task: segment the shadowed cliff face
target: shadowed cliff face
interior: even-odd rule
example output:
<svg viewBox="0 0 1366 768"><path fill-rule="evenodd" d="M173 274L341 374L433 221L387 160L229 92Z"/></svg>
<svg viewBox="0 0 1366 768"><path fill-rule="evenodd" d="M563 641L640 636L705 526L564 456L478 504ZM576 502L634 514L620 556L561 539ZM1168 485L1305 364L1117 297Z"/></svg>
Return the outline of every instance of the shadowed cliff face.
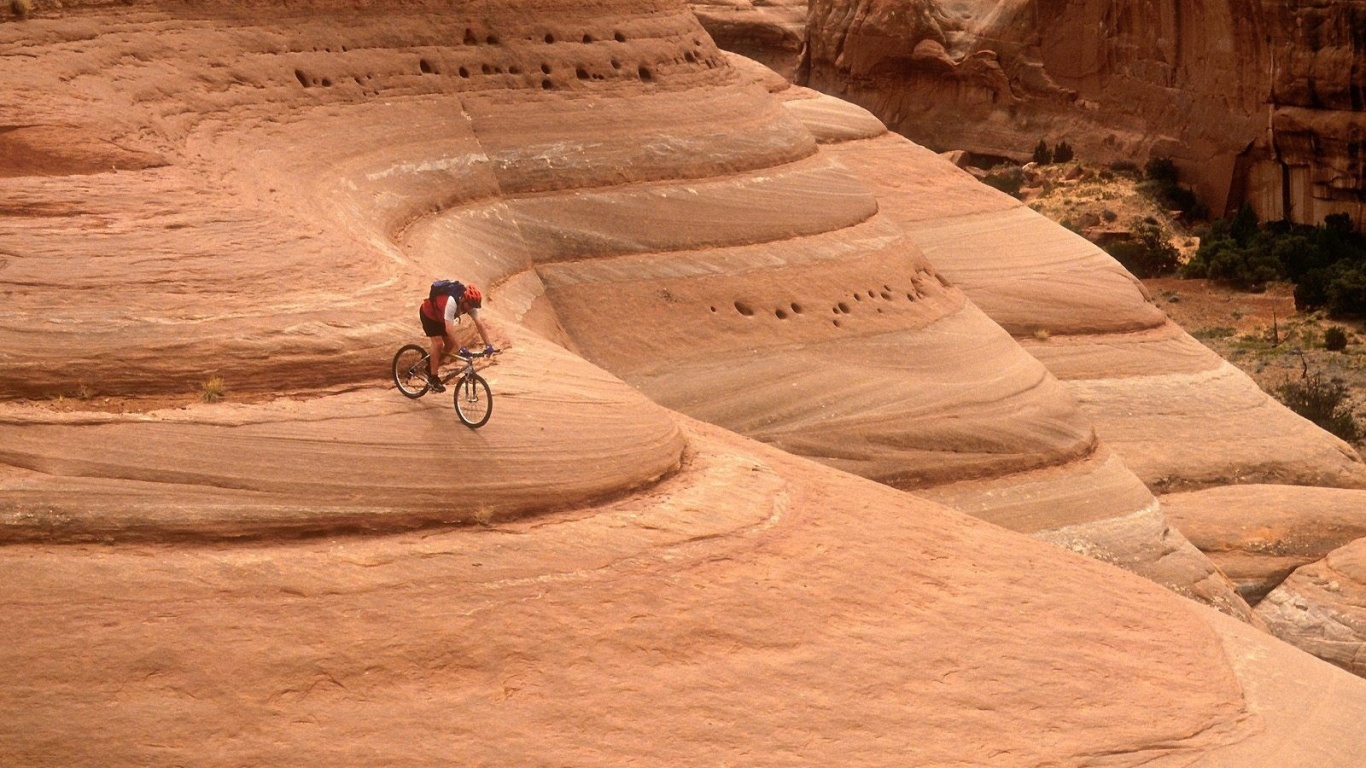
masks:
<svg viewBox="0 0 1366 768"><path fill-rule="evenodd" d="M1098 161L1170 156L1216 214L1250 200L1264 220L1286 218L1317 224L1329 213L1344 212L1361 222L1366 184L1362 163L1363 87L1366 82L1366 6L1359 2L1158 2L1075 0L968 0L951 4L930 0L814 0L809 3L805 49L788 43L768 49L764 60L808 85L862 104L902 134L936 149L958 149L1023 158L1040 138L1069 141L1083 157ZM773 37L771 15L732 8L719 41L744 52ZM715 2L699 13L705 25L718 26Z"/></svg>

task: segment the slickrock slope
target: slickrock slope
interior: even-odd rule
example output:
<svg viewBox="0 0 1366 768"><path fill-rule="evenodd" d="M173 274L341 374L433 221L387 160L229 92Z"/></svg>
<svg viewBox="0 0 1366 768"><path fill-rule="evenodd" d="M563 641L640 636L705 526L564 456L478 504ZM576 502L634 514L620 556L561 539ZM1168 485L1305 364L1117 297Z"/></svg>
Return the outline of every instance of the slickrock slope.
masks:
<svg viewBox="0 0 1366 768"><path fill-rule="evenodd" d="M895 221L936 267L1064 383L1095 422L1102 437L1151 488L1219 485L1231 479L1366 488L1366 466L1350 447L1286 409L1256 387L1251 380L1172 324L1149 300L1141 284L1095 245L1038 215L1017 200L987 187L940 157L895 135L830 144L824 150L875 190L881 215Z"/></svg>
<svg viewBox="0 0 1366 768"><path fill-rule="evenodd" d="M668 407L852 472L908 490L943 486L961 508L1132 568L1187 594L1244 617L1249 613L1226 580L1181 535L1167 527L1149 491L1096 441L1091 426L1056 379L956 290L947 286L861 180L822 152L804 161L723 179L594 191L508 203L519 236L538 260L537 272L558 322L574 348ZM837 104L800 94L788 103L829 142L884 133L866 113L840 122ZM432 219L438 229L467 215L454 213ZM744 217L729 215L743 204Z"/></svg>
<svg viewBox="0 0 1366 768"><path fill-rule="evenodd" d="M889 193L841 147L885 144L875 119L804 91L776 98L722 55L681 2L423 3L361 10L319 0L282 6L69 3L0 29L6 146L0 188L12 226L0 230L0 392L0 613L14 636L0 650L0 762L24 765L427 764L547 763L949 765L990 761L1013 764L1348 766L1365 748L1366 683L1139 577L949 510L901 489L936 491L980 515L1124 566L1237 615L1248 613L1227 580L1165 522L1150 492L1103 441L1061 382L939 272L888 205ZM496 392L494 420L479 432L458 427L444 398L401 399L383 379L391 350L417 336L414 299L437 274L488 287L487 317L506 353L484 369ZM232 403L167 406L213 372L229 382ZM789 452L667 410L696 412ZM80 402L23 402L65 393Z"/></svg>
<svg viewBox="0 0 1366 768"><path fill-rule="evenodd" d="M519 335L517 347L484 372L495 391L499 429L476 432L456 427L449 399L433 395L414 403L376 386L254 404L197 405L142 413L55 413L42 406L5 405L0 414L0 541L86 541L176 538L245 538L346 529L389 531L539 513L630 490L677 470L685 444L672 418L615 378L550 344Z"/></svg>
<svg viewBox="0 0 1366 768"><path fill-rule="evenodd" d="M1201 488L1232 483L1261 483L1218 492L1187 506L1183 520L1198 530L1201 550L1220 554L1239 545L1234 523L1259 531L1257 546L1279 553L1300 552L1307 542L1324 537L1324 504L1340 510L1335 519L1346 522L1323 541L1337 546L1361 535L1360 510L1366 507L1366 469L1352 448L1292 413L1257 388L1250 379L1176 327L1150 302L1142 286L1098 248L976 181L938 157L894 135L871 136L860 139L834 139L825 149L878 191L880 212L897 222L934 264L1062 380L1097 426L1098 434L1151 489ZM1150 567L1112 542L1170 535L1185 543L1180 533L1168 532L1160 511L1040 532L1059 508L1047 483L1011 478L1009 492L988 483L929 490L927 495L969 512L1147 574ZM1232 562L1243 596L1258 600L1302 560L1288 567ZM1164 562L1167 580L1184 560L1194 574L1202 571L1202 562L1176 550ZM866 113L850 105L850 123L861 121ZM1342 486L1343 490L1266 484L1293 483L1302 486ZM1320 558L1331 546L1309 547Z"/></svg>
<svg viewBox="0 0 1366 768"><path fill-rule="evenodd" d="M1314 654L1356 674L1366 677L1366 537L1330 553L1324 559L1299 569L1267 596L1257 607L1257 613L1277 635Z"/></svg>
<svg viewBox="0 0 1366 768"><path fill-rule="evenodd" d="M1256 603L1299 567L1321 560L1332 551L1366 535L1366 506L1360 491L1294 486L1241 485L1165 495L1160 498L1168 519L1232 579L1248 602Z"/></svg>
<svg viewBox="0 0 1366 768"><path fill-rule="evenodd" d="M1349 766L1366 744L1356 723L1366 712L1366 683L1135 577L703 425L687 424L689 456L681 473L630 499L530 522L382 537L336 537L270 545L65 547L20 544L0 550L11 639L0 653L5 679L0 747L9 763L28 765L159 765L290 764L321 758L334 765L542 764L781 765L812 762L844 765L1089 764L1102 752L1107 766Z"/></svg>
<svg viewBox="0 0 1366 768"><path fill-rule="evenodd" d="M1363 159L1353 145L1362 128L1365 6L1360 0L1321 2L1086 2L887 0L816 0L796 5L783 3L780 19L766 8L709 1L696 3L699 15L726 48L768 63L801 83L864 105L898 132L928 146L1025 159L1038 139L1065 140L1092 161L1171 156L1216 214L1249 200L1264 220L1290 219L1317 225L1330 213L1344 212L1363 222ZM794 17L805 7L805 36L793 40Z"/></svg>
<svg viewBox="0 0 1366 768"><path fill-rule="evenodd" d="M517 438L488 447L514 464L502 477L468 481L472 492L436 502L444 476L424 470L415 452L456 452L459 478L492 459L467 453L467 436L425 430L420 439L389 417L427 406L343 396L340 424L318 403L283 417L202 418L162 431L142 416L98 417L50 427L27 411L8 419L12 536L26 538L52 524L34 510L48 502L70 537L138 530L152 510L102 522L47 495L75 479L97 480L108 509L140 509L147 482L168 483L192 499L216 487L250 493L184 524L188 531L251 523L250 532L326 526L319 504L346 524L381 529L521 512L638 487L676 466L681 443L660 413L574 362L547 369L537 336L563 343L632 383L662 404L902 488L941 486L965 509L1113 561L1237 615L1250 615L1227 581L1162 519L1150 492L1096 440L1090 423L1053 377L955 289L946 286L863 181L818 148L817 141L852 141L884 133L875 118L808 91L790 94L787 109L724 58L684 9L672 4L618 19L592 6L566 11L553 25L522 19L495 26L420 12L380 25L349 17L322 34L305 14L292 38L252 19L170 15L151 3L124 14L108 46L79 47L97 23L83 14L26 23L11 43L15 57L54 48L53 64L11 84L37 106L13 123L44 125L43 113L81 107L106 90L119 115L102 141L161 158L137 171L44 175L49 165L15 166L8 182L30 201L8 247L16 253L5 383L17 395L175 393L218 371L240 392L370 381L396 341L414 334L412 298L432 274L451 274L496 287L492 318L529 330L528 354L503 358L497 374L526 385L529 399L565 408L564 425L591 423L604 407L626 409L583 440L589 473L527 453L546 415L534 409ZM352 487L357 450L380 451L377 499ZM313 446L358 423L367 426L345 449L300 453L279 434ZM142 59L184 61L185 90L151 86L170 76ZM557 489L526 494L508 477L537 478ZM129 298L109 318L101 299L109 289ZM70 210L91 189L103 189L109 200ZM611 426L642 431L642 451ZM528 383L552 373L556 380L539 391ZM61 264L91 264L74 279ZM215 450L231 434L239 450ZM162 215L168 197L184 207ZM99 237L78 236L99 221Z"/></svg>

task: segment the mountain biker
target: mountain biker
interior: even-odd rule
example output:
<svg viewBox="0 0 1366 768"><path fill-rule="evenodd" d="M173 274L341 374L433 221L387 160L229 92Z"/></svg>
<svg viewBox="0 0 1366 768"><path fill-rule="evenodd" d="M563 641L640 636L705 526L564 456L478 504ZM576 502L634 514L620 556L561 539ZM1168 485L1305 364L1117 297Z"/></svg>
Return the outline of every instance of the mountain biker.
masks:
<svg viewBox="0 0 1366 768"><path fill-rule="evenodd" d="M429 338L432 350L428 366L428 377L433 391L442 393L445 389L438 376L438 370L444 351L457 346L452 334L453 326L461 314L468 315L474 323L477 331L484 344L484 354L491 354L495 351L484 326L479 317L479 309L482 305L482 295L476 287L449 280L438 280L433 283L427 300L423 301L419 314L425 335ZM470 353L461 346L457 354L464 357Z"/></svg>

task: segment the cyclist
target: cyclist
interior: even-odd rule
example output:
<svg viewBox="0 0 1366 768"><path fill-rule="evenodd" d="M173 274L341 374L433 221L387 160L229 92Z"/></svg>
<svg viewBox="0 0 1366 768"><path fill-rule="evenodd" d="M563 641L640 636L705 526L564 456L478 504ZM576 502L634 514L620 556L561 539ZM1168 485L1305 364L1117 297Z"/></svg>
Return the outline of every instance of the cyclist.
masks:
<svg viewBox="0 0 1366 768"><path fill-rule="evenodd" d="M484 354L491 354L495 351L484 326L479 317L479 309L482 305L482 295L476 287L449 280L438 280L433 283L427 300L422 303L419 314L424 331L431 344L431 355L429 361L428 377L433 391L442 393L445 389L438 376L438 370L444 351L457 346L452 334L453 326L461 314L468 315L474 323L477 331L484 344ZM461 346L457 354L465 356L470 353Z"/></svg>

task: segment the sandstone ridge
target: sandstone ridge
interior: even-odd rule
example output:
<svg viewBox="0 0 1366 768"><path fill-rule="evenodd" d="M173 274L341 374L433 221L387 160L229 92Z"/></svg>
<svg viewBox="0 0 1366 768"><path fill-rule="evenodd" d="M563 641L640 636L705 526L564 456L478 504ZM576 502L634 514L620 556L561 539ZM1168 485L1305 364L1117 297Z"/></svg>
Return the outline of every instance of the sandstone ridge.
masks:
<svg viewBox="0 0 1366 768"><path fill-rule="evenodd" d="M1115 765L1348 765L1361 750L1366 683L1272 640L1222 573L1171 526L1135 466L1161 468L1169 444L1115 419L1116 399L1078 398L1153 334L1177 341L1157 380L1215 368L1152 312L1122 269L1061 237L856 108L783 83L720 52L682 3L489 3L472 10L419 2L365 11L316 0L277 17L247 6L71 3L0 31L0 81L16 97L5 118L13 148L47 141L43 152L6 151L0 185L13 226L1 231L0 565L16 640L5 648L3 752L25 765L294 763L324 755L336 765L567 762L916 764L1105 762ZM485 285L487 317L505 353L484 370L496 392L495 420L479 432L458 427L444 398L401 399L384 378L390 353L418 334L414 302L433 275ZM1075 315L1078 350L1062 365L1017 343L1029 316L1106 289L1116 297ZM1359 459L1303 427L1307 457L1275 466L1358 488ZM1023 286L973 270L944 227L1011 254ZM229 382L229 403L172 405L211 374ZM1048 292L1058 264L1081 265L1079 289ZM1169 405L1181 399L1160 382L1144 395ZM1198 469L1248 463L1229 451Z"/></svg>

